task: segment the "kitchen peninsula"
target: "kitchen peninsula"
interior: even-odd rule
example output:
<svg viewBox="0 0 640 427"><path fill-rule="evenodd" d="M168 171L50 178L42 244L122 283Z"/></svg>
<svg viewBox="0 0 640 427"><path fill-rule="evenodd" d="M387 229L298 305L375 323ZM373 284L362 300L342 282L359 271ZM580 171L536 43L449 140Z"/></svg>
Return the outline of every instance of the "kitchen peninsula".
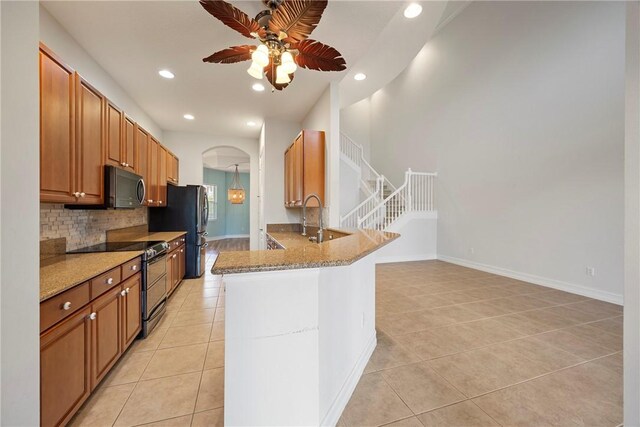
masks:
<svg viewBox="0 0 640 427"><path fill-rule="evenodd" d="M350 233L330 230L325 231L326 241L320 244L309 242L297 230L275 232L270 230L269 238L276 241L283 249L221 253L212 269L213 275L222 275L226 291L225 330L225 425L332 425L336 424L376 345L375 318L375 260L373 252L397 238L399 234L369 230L355 230Z"/></svg>

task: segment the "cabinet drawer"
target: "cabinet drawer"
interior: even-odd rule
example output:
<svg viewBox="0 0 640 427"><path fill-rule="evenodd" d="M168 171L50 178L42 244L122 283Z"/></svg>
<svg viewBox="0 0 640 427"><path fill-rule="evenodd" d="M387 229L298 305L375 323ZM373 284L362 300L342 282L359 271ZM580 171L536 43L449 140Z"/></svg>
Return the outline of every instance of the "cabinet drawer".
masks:
<svg viewBox="0 0 640 427"><path fill-rule="evenodd" d="M128 278L141 271L141 258L136 258L122 265L122 281Z"/></svg>
<svg viewBox="0 0 640 427"><path fill-rule="evenodd" d="M176 249L181 245L184 244L186 239L184 238L187 236L182 236L169 242L169 251L172 251Z"/></svg>
<svg viewBox="0 0 640 427"><path fill-rule="evenodd" d="M42 332L83 307L90 301L89 282L84 283L64 292L45 301L40 304L40 332Z"/></svg>
<svg viewBox="0 0 640 427"><path fill-rule="evenodd" d="M121 282L122 278L121 271L121 267L119 266L115 268L106 272L101 275L96 277L90 281L91 291L91 298L93 299L102 294Z"/></svg>

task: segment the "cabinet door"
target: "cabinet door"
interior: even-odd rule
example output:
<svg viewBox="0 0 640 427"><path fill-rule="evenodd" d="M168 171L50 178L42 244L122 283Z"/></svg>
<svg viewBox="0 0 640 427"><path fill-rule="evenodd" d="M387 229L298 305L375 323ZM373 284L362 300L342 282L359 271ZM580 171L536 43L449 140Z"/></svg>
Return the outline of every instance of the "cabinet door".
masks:
<svg viewBox="0 0 640 427"><path fill-rule="evenodd" d="M74 71L63 63L42 44L39 52L40 82L40 202L71 203L77 201L73 194L76 190L75 176L76 172L75 159L75 92Z"/></svg>
<svg viewBox="0 0 640 427"><path fill-rule="evenodd" d="M158 206L158 198L159 194L158 187L158 178L159 174L158 161L158 149L159 143L152 136L149 140L148 163L148 173L149 183L147 189L149 193L148 202L148 206Z"/></svg>
<svg viewBox="0 0 640 427"><path fill-rule="evenodd" d="M168 158L167 150L159 144L158 145L158 206L162 207L166 206L167 198L167 156Z"/></svg>
<svg viewBox="0 0 640 427"><path fill-rule="evenodd" d="M40 341L40 418L42 426L56 426L65 425L90 394L90 323L88 319L90 311L86 308L73 315L41 336Z"/></svg>
<svg viewBox="0 0 640 427"><path fill-rule="evenodd" d="M303 191L302 195L303 199L310 194L315 193L319 196L325 206L325 133L322 131L317 131L303 130L303 137L304 150L303 157L303 176L302 180L303 186ZM316 199L309 200L308 206L315 207L319 206Z"/></svg>
<svg viewBox="0 0 640 427"><path fill-rule="evenodd" d="M293 145L293 173L292 171L293 179L293 198L295 206L302 206L304 194L303 193L303 144L302 133L296 140Z"/></svg>
<svg viewBox="0 0 640 427"><path fill-rule="evenodd" d="M106 150L105 163L112 166L123 167L126 165L122 155L123 135L123 115L122 111L109 101L107 99L106 116L106 122L105 126L106 134Z"/></svg>
<svg viewBox="0 0 640 427"><path fill-rule="evenodd" d="M141 274L137 273L125 281L121 286L121 290L125 290L125 295L122 306L122 353L126 350L136 337L141 329Z"/></svg>
<svg viewBox="0 0 640 427"><path fill-rule="evenodd" d="M149 179L149 135L144 129L136 125L135 137L136 157L136 173L143 177L146 191L144 205L148 205L148 201L151 197L150 189L151 183Z"/></svg>
<svg viewBox="0 0 640 427"><path fill-rule="evenodd" d="M122 155L122 160L125 169L135 172L137 169L135 143L135 122L130 118L125 116L123 122L123 132L122 130L123 139L121 147Z"/></svg>
<svg viewBox="0 0 640 427"><path fill-rule="evenodd" d="M171 165L169 169L171 171L171 175L169 177L169 181L177 185L179 184L179 162L178 158L174 155L170 154L169 160Z"/></svg>
<svg viewBox="0 0 640 427"><path fill-rule="evenodd" d="M184 278L185 274L186 260L185 245L182 245L179 250L178 259L178 283L180 283Z"/></svg>
<svg viewBox="0 0 640 427"><path fill-rule="evenodd" d="M83 194L77 203L84 204L101 204L103 200L103 187L104 175L103 164L105 109L105 101L103 96L76 73L76 116L77 184L78 190Z"/></svg>
<svg viewBox="0 0 640 427"><path fill-rule="evenodd" d="M289 207L291 203L292 199L292 156L293 152L291 146L285 153L285 157L284 164L285 162L284 175L284 201L285 207Z"/></svg>
<svg viewBox="0 0 640 427"><path fill-rule="evenodd" d="M120 286L116 286L98 298L91 304L91 316L94 317L91 321L91 367L91 389L93 390L102 379L117 360L121 354L121 306L123 297Z"/></svg>

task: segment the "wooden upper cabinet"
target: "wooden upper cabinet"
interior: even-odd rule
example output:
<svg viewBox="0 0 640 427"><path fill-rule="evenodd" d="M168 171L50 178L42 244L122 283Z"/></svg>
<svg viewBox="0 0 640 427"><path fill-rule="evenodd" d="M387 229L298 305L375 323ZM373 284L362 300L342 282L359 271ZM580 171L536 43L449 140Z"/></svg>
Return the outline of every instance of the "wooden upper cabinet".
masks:
<svg viewBox="0 0 640 427"><path fill-rule="evenodd" d="M325 201L325 135L323 131L303 130L285 153L285 207L301 207L306 197L311 194L318 194L324 205ZM317 200L311 199L308 203L307 207L319 207Z"/></svg>
<svg viewBox="0 0 640 427"><path fill-rule="evenodd" d="M150 198L150 186L151 184L149 178L149 134L142 128L136 125L135 134L136 167L135 171L138 175L142 176L145 184L145 189L146 191L144 205L148 205L148 201Z"/></svg>
<svg viewBox="0 0 640 427"><path fill-rule="evenodd" d="M136 123L130 118L125 115L123 122L123 129L122 133L123 137L121 148L121 156L124 163L124 168L133 172L137 171L137 164L135 144L135 135Z"/></svg>
<svg viewBox="0 0 640 427"><path fill-rule="evenodd" d="M125 162L122 155L123 135L123 119L124 115L122 111L108 100L107 99L106 114L106 124L105 122L106 138L105 163L112 166L123 167Z"/></svg>
<svg viewBox="0 0 640 427"><path fill-rule="evenodd" d="M149 195L147 198L148 206L158 206L159 188L158 184L159 172L158 156L159 144L156 138L150 137L148 141L149 145L148 154L148 181L147 190Z"/></svg>
<svg viewBox="0 0 640 427"><path fill-rule="evenodd" d="M73 315L40 337L40 343L40 420L41 426L57 426L66 424L90 394L90 331L89 308L87 307Z"/></svg>
<svg viewBox="0 0 640 427"><path fill-rule="evenodd" d="M173 184L179 184L179 162L177 157L173 154L167 150L167 182Z"/></svg>
<svg viewBox="0 0 640 427"><path fill-rule="evenodd" d="M77 159L76 188L80 193L79 204L99 204L103 203L104 181L104 170L103 165L105 132L104 128L105 118L105 99L102 94L95 89L76 72L76 141Z"/></svg>
<svg viewBox="0 0 640 427"><path fill-rule="evenodd" d="M158 188L157 192L158 202L158 206L163 207L167 205L167 183L168 179L167 168L167 160L168 156L167 151L162 145L158 144Z"/></svg>
<svg viewBox="0 0 640 427"><path fill-rule="evenodd" d="M74 195L76 178L75 151L75 93L74 70L66 65L45 46L41 44L39 56L40 104L40 202L69 203L77 201Z"/></svg>

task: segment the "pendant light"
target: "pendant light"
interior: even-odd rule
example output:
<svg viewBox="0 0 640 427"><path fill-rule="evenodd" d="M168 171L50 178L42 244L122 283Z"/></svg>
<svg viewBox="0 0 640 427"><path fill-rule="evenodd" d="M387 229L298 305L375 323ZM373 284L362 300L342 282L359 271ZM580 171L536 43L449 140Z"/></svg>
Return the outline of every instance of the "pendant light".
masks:
<svg viewBox="0 0 640 427"><path fill-rule="evenodd" d="M235 170L232 183L231 188L228 189L228 200L233 204L243 204L245 197L245 191L240 182L240 178L238 168L238 164L235 164Z"/></svg>

